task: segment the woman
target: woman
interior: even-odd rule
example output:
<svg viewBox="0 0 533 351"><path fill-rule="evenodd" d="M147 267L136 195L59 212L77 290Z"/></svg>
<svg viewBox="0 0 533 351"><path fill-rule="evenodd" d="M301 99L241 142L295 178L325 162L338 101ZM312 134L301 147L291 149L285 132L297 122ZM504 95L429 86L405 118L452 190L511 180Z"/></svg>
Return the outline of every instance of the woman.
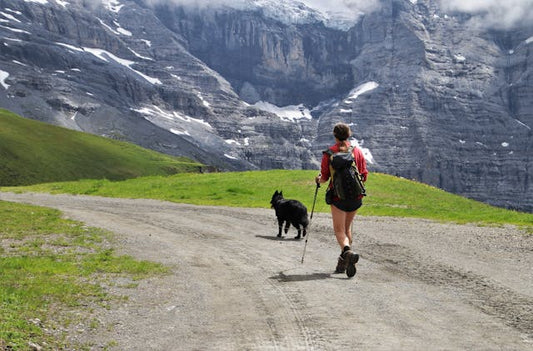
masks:
<svg viewBox="0 0 533 351"><path fill-rule="evenodd" d="M351 225L357 211L362 205L362 194L358 198L342 200L335 196L331 205L331 210L333 227L338 244L340 245L341 251L335 272L340 273L346 272L348 277L354 277L356 270L355 265L359 259L359 255L351 250L352 238ZM328 150L333 153L348 151L351 146L348 139L351 135L351 131L348 125L343 123L339 123L334 126L333 134L335 138L335 144L329 148L324 152L321 164L321 174L318 175L315 180L317 184L324 183L329 180L331 176L330 167L330 154ZM353 153L356 165L362 177L363 181L366 181L368 173L366 166L366 162L360 149L353 147ZM328 189L332 188L331 180Z"/></svg>

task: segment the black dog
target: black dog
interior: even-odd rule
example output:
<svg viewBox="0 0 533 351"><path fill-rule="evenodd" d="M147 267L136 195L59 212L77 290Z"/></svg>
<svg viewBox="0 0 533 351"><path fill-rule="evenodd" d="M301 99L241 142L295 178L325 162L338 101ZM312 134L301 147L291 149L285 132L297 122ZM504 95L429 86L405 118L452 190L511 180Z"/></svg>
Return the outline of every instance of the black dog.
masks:
<svg viewBox="0 0 533 351"><path fill-rule="evenodd" d="M271 207L275 209L277 220L278 218L279 230L277 237L282 237L282 231L283 223L286 222L284 231L286 235L291 224L298 230L298 234L294 239L300 239L302 234L300 226L301 224L303 231L303 236L306 237L306 231L309 221L306 207L298 200L283 199L283 193L276 190L271 199Z"/></svg>

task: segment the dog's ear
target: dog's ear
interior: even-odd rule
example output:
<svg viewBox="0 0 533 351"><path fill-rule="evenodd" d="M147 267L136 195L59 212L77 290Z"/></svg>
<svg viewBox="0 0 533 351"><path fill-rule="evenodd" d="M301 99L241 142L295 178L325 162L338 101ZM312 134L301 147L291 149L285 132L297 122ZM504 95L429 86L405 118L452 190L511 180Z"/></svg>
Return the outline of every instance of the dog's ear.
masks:
<svg viewBox="0 0 533 351"><path fill-rule="evenodd" d="M278 191L276 190L274 194L274 196L277 196L278 195Z"/></svg>
<svg viewBox="0 0 533 351"><path fill-rule="evenodd" d="M280 191L279 194L281 196L283 196L282 191Z"/></svg>

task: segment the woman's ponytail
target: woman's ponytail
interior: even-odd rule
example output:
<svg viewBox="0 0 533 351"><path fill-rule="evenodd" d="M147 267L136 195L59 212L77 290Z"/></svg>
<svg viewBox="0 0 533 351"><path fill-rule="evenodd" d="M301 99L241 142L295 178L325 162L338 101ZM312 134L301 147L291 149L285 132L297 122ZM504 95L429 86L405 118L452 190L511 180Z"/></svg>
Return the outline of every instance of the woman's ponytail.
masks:
<svg viewBox="0 0 533 351"><path fill-rule="evenodd" d="M347 141L346 140L342 140L341 142L340 140L340 144L339 149L341 152L345 152L348 151Z"/></svg>

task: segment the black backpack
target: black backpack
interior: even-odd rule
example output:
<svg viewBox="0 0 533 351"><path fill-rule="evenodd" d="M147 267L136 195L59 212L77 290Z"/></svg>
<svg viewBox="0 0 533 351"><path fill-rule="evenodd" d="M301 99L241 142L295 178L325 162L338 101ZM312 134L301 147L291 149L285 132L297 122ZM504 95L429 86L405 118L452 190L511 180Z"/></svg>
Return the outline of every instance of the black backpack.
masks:
<svg viewBox="0 0 533 351"><path fill-rule="evenodd" d="M357 167L353 154L353 147L351 147L345 152L339 152L335 153L330 150L325 151L330 157L330 170L334 194L342 200L351 199L355 199L361 195L366 196L366 190L360 173Z"/></svg>

